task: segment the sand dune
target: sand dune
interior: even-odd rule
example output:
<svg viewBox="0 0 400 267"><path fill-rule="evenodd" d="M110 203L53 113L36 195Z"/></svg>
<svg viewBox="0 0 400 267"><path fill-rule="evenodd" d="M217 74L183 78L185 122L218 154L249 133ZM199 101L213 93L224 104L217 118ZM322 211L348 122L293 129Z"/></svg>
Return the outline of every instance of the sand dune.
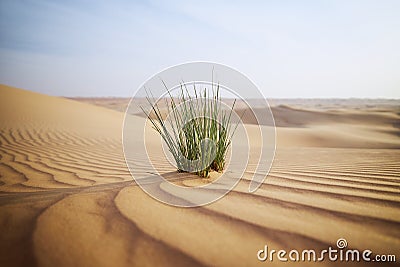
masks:
<svg viewBox="0 0 400 267"><path fill-rule="evenodd" d="M256 254L266 244L273 249L325 249L329 246L335 247L337 238L345 237L351 249L370 249L376 254L395 254L400 261L400 143L398 123L399 115L396 107L383 110L344 109L330 110L293 107L280 104L272 108L277 124L277 152L270 174L259 190L254 195L246 192L256 162L251 161L243 179L235 189L219 201L203 207L186 209L171 207L156 201L143 192L133 181L125 164L121 142L123 115L121 106L105 108L64 98L52 97L6 86L0 86L0 228L0 266L255 266L260 265L279 266L281 262L258 262ZM173 169L156 157L154 159L183 186L198 182L192 175L174 175ZM340 263L325 260L317 266L336 266ZM251 136L254 126L247 117L247 128ZM136 115L135 120L144 120ZM346 263L353 266L361 263Z"/></svg>
<svg viewBox="0 0 400 267"><path fill-rule="evenodd" d="M400 148L400 122L399 118L400 110L400 102L393 100L383 100L347 99L343 100L335 99L330 104L329 100L296 99L278 100L269 100L277 129L277 146L282 147L316 147L339 148ZM263 110L259 108L260 104L255 100L248 100L253 107L252 111L247 108L246 104L240 101L236 102L235 112L241 116L244 123L251 129L251 125L258 125L256 116L263 116ZM77 101L96 105L119 111L125 111L130 98L73 98ZM145 117L144 113L137 107L135 115ZM144 99L135 101L140 105L146 106L147 101ZM162 113L166 116L167 110L163 108L163 100L160 104ZM228 105L232 106L232 100L225 100Z"/></svg>

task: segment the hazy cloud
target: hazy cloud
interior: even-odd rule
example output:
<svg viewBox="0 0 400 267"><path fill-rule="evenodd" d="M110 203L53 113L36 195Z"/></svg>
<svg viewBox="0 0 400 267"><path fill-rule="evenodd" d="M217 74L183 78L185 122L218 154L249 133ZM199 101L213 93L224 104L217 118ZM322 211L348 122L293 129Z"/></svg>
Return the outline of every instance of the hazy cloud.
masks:
<svg viewBox="0 0 400 267"><path fill-rule="evenodd" d="M53 95L80 96L130 96L147 78L166 67L183 62L200 60L213 61L232 66L249 76L262 90L267 97L400 97L400 16L400 2L396 1L192 1L16 1L2 0L0 4L0 82Z"/></svg>

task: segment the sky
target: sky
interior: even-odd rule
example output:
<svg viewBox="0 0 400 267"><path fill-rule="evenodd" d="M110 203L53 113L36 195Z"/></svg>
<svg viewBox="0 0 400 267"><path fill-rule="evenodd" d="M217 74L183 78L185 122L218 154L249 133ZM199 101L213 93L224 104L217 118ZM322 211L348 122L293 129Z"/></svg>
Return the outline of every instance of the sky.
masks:
<svg viewBox="0 0 400 267"><path fill-rule="evenodd" d="M191 1L80 1L0 0L0 83L51 95L62 96L131 96L146 80L167 67L190 61L210 61L228 65L248 76L259 88L266 98L400 98L400 1L339 0L333 1L287 1L219 1L213 0Z"/></svg>

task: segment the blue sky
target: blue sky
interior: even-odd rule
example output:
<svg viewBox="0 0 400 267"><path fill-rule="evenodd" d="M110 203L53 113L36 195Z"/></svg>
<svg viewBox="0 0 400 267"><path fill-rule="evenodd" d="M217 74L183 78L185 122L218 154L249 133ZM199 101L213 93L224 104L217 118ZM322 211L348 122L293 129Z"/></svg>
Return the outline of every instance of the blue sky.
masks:
<svg viewBox="0 0 400 267"><path fill-rule="evenodd" d="M1 0L0 5L0 83L6 84L51 95L72 96L131 96L142 83L156 73L169 66L191 61L212 61L232 66L245 74L258 85L267 98L290 98L294 97L313 98L327 97L400 98L400 1L284 1L130 1L25 1Z"/></svg>

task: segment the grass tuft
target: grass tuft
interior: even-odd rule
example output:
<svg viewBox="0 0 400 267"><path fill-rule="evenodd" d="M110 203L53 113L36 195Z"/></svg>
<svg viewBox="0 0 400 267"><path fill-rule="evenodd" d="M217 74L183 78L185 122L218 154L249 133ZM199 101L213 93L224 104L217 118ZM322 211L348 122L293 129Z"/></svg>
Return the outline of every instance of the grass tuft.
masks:
<svg viewBox="0 0 400 267"><path fill-rule="evenodd" d="M219 172L224 171L226 155L232 138L237 126L232 129L231 118L236 101L236 99L230 109L226 109L222 104L219 84L214 88L213 84L209 92L206 87L201 91L196 89L196 85L193 83L193 92L191 95L185 83L181 83L178 97L173 97L164 83L164 85L168 91L168 97L164 99L167 111L168 117L164 117L158 102L154 102L154 98L149 91L146 98L151 107L149 110L142 109L152 124L153 128L159 133L166 144L174 159L179 172L188 172L195 173L201 177L208 177L211 170Z"/></svg>

